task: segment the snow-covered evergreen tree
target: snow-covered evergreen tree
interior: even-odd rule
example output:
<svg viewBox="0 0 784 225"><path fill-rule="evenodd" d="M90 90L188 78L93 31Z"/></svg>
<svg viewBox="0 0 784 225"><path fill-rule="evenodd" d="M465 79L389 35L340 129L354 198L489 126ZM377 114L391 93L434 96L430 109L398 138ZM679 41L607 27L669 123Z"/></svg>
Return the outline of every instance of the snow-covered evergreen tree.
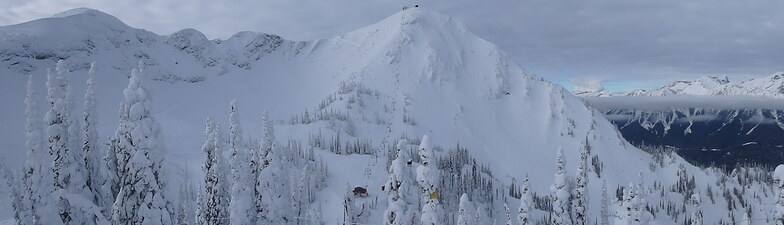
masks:
<svg viewBox="0 0 784 225"><path fill-rule="evenodd" d="M205 143L202 148L206 158L202 169L204 173L204 186L205 192L203 196L202 214L198 215L201 219L199 220L202 225L214 225L229 224L229 195L227 178L224 173L222 163L224 163L222 152L222 147L220 143L219 125L208 118L205 127L205 134L206 138Z"/></svg>
<svg viewBox="0 0 784 225"><path fill-rule="evenodd" d="M237 101L233 100L230 105L229 138L230 161L232 177L230 207L231 224L252 224L255 218L255 210L253 209L254 199L254 189L256 177L252 177L251 170L251 165L249 149L242 137L242 129L239 120L239 112L237 106Z"/></svg>
<svg viewBox="0 0 784 225"><path fill-rule="evenodd" d="M608 197L607 192L606 180L603 180L601 192L601 199L600 224L603 225L609 225L609 201Z"/></svg>
<svg viewBox="0 0 784 225"><path fill-rule="evenodd" d="M343 225L349 225L356 224L360 222L358 216L358 209L356 208L354 196L351 188L347 184L346 189L343 198Z"/></svg>
<svg viewBox="0 0 784 225"><path fill-rule="evenodd" d="M632 206L633 206L632 211L631 224L647 224L647 211L644 210L645 204L645 190L643 186L643 172L641 171L638 176L638 179L635 188L632 190L635 191L634 198Z"/></svg>
<svg viewBox="0 0 784 225"><path fill-rule="evenodd" d="M140 68L132 70L131 76L128 87L123 91L124 97L124 103L120 115L120 124L110 144L116 158L113 162L109 159L110 163L116 163L118 193L112 208L112 224L173 224L172 211L162 192L163 186L160 168L163 157L163 147L159 125L151 115L151 103L150 94L144 85L140 61Z"/></svg>
<svg viewBox="0 0 784 225"><path fill-rule="evenodd" d="M79 140L74 129L72 95L69 81L64 61L60 60L57 64L55 73L49 73L47 77L47 83L49 110L44 117L47 130L49 153L52 157L52 172L54 179L55 196L59 210L60 219L65 223L75 222L79 223L94 224L98 221L106 221L101 213L95 214L99 209L92 201L94 197L88 186L87 172L84 163L84 155L81 147L76 147L75 140Z"/></svg>
<svg viewBox="0 0 784 225"><path fill-rule="evenodd" d="M565 168L565 161L562 148L558 148L557 155L555 178L554 184L551 187L552 197L553 201L552 205L553 209L553 214L551 218L551 224L561 225L564 224L570 224L571 222L569 210L569 204L570 194L566 187L567 183L567 178Z"/></svg>
<svg viewBox="0 0 784 225"><path fill-rule="evenodd" d="M17 186L17 190L20 198L14 202L15 218L18 224L24 225L33 224L37 225L42 224L60 224L62 222L58 216L58 210L51 198L54 188L52 181L51 164L46 162L52 158L45 152L45 148L42 142L43 138L41 125L43 124L40 118L37 108L36 94L33 81L33 77L29 75L27 85L27 94L25 99L26 111L26 121L25 125L26 131L26 160L23 166L21 181Z"/></svg>
<svg viewBox="0 0 784 225"><path fill-rule="evenodd" d="M575 186L573 192L572 210L574 214L574 221L573 221L575 225L586 225L589 219L587 215L588 195L586 188L587 188L588 178L588 147L587 138L583 146L580 150L580 160L575 179Z"/></svg>
<svg viewBox="0 0 784 225"><path fill-rule="evenodd" d="M290 200L289 171L291 170L290 166L289 158L284 151L285 149L277 147L277 143L274 137L272 121L268 119L265 111L263 121L264 136L262 137L261 150L258 155L260 158L258 176L256 183L256 201L257 215L258 223L280 224L290 219L292 204Z"/></svg>
<svg viewBox="0 0 784 225"><path fill-rule="evenodd" d="M691 215L691 225L702 225L703 223L703 213L700 205L701 205L700 197L699 197L698 193L693 193L690 200L694 208Z"/></svg>
<svg viewBox="0 0 784 225"><path fill-rule="evenodd" d="M623 199L622 206L619 210L618 215L618 220L615 224L646 224L647 213L644 209L644 190L642 184L642 171L639 176L636 184L630 182L628 189L626 191Z"/></svg>
<svg viewBox="0 0 784 225"><path fill-rule="evenodd" d="M504 208L506 215L507 219L505 224L508 225L512 225L513 223L511 212L511 210L509 208L507 203L504 203Z"/></svg>
<svg viewBox="0 0 784 225"><path fill-rule="evenodd" d="M108 148L101 160L99 172L101 173L102 180L100 186L103 202L106 209L110 209L113 204L116 197L119 192L120 184L121 168L124 168L126 161L118 161L118 155L123 154L128 146L128 139L123 137L129 134L132 129L131 124L127 118L127 113L122 113L127 109L127 105L123 101L120 108L120 124L115 133L106 144Z"/></svg>
<svg viewBox="0 0 784 225"><path fill-rule="evenodd" d="M83 110L83 140L82 147L84 154L83 160L87 174L87 184L94 198L93 201L97 204L101 205L105 203L102 199L105 195L101 186L103 182L102 174L100 172L101 159L104 154L98 146L98 137L96 125L95 112L94 73L95 75L95 62L92 62L88 74L87 86L85 92Z"/></svg>
<svg viewBox="0 0 784 225"><path fill-rule="evenodd" d="M384 225L391 225L393 224L398 225L411 224L411 220L412 214L409 205L417 204L416 199L411 196L419 196L416 192L415 184L410 171L410 167L407 163L410 157L407 150L403 149L406 143L406 140L400 140L397 145L397 156L392 162L388 171L389 176L383 188L387 192L388 198L388 206L384 213Z"/></svg>
<svg viewBox="0 0 784 225"><path fill-rule="evenodd" d="M254 195L253 209L255 210L255 218L260 222L266 221L269 210L265 202L269 196L265 197L265 192L269 192L269 183L275 181L264 180L269 178L270 173L264 173L267 167L269 167L270 161L268 157L273 156L269 154L273 148L275 139L272 122L268 120L268 114L265 110L262 116L262 136L260 140L258 149L253 149L252 153L251 170L252 176L255 176Z"/></svg>
<svg viewBox="0 0 784 225"><path fill-rule="evenodd" d="M430 145L430 140L428 135L424 135L421 141L418 152L421 159L421 164L417 169L417 180L426 200L422 208L421 221L423 225L440 224L442 223L440 215L440 207L438 197L438 188L439 172L436 163L435 155Z"/></svg>
<svg viewBox="0 0 784 225"><path fill-rule="evenodd" d="M778 225L784 225L784 164L777 166L774 171L773 178L778 190L777 200L776 200L775 204L774 219L773 217L774 222Z"/></svg>
<svg viewBox="0 0 784 225"><path fill-rule="evenodd" d="M617 215L617 220L614 224L632 224L633 219L635 216L633 215L634 213L636 203L633 201L637 200L635 196L637 191L633 190L637 187L631 183L630 183L628 187L624 192L623 199L621 203L621 207L618 210Z"/></svg>
<svg viewBox="0 0 784 225"><path fill-rule="evenodd" d="M463 193L460 198L459 203L457 215L458 216L457 221L457 225L466 225L473 224L472 221L470 214L472 210L471 202L469 201L467 193Z"/></svg>
<svg viewBox="0 0 784 225"><path fill-rule="evenodd" d="M529 180L528 175L526 175L522 187L521 195L520 204L518 211L517 220L520 225L525 225L532 224L531 217L531 213L532 207L534 203L532 198L532 194L530 191Z"/></svg>

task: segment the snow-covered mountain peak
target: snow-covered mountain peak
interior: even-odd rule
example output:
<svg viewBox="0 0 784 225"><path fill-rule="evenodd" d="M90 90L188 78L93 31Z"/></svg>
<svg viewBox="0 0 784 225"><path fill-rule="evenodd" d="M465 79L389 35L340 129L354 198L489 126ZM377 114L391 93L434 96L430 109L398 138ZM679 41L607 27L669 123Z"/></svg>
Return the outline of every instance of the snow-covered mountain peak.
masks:
<svg viewBox="0 0 784 225"><path fill-rule="evenodd" d="M122 32L133 29L117 18L113 16L98 10L86 8L75 8L58 13L46 18L39 19L24 23L14 25L4 26L2 34L11 33L20 33L24 32L41 35L50 35L63 32L80 34L85 35L96 35L105 34L111 32Z"/></svg>
<svg viewBox="0 0 784 225"><path fill-rule="evenodd" d="M80 17L84 17L91 18L99 20L106 22L107 21L118 21L120 20L111 15L95 9L81 7L83 8L76 8L67 10L53 15L48 18L57 18Z"/></svg>
<svg viewBox="0 0 784 225"><path fill-rule="evenodd" d="M441 87L453 89L468 83L465 87L475 89L479 87L483 97L492 98L509 93L509 75L527 74L494 45L476 36L461 23L449 16L425 9L411 8L399 12L375 24L324 41L348 48L362 56L363 64L373 67L390 67L405 78L415 79L413 83L432 82ZM515 64L515 68L509 67Z"/></svg>

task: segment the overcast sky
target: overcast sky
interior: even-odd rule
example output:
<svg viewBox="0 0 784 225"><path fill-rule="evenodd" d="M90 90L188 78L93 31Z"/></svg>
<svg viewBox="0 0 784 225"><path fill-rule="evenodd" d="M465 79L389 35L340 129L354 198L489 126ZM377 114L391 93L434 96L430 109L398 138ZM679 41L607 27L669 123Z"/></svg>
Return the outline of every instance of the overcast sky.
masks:
<svg viewBox="0 0 784 225"><path fill-rule="evenodd" d="M255 31L278 34L288 39L305 40L335 36L376 22L400 10L402 6L416 4L455 17L469 27L477 35L498 45L528 70L548 79L572 88L576 85L586 88L605 87L612 90L635 88L650 88L675 79L690 79L706 75L729 75L732 80L769 75L784 69L784 1L778 0L499 0L484 1L474 0L424 1L398 0L239 0L224 1L204 0L0 0L0 25L14 24L48 16L74 7L89 7L114 15L133 27L142 28L161 34L169 34L184 28L194 28L203 32L210 38L226 38L239 31Z"/></svg>

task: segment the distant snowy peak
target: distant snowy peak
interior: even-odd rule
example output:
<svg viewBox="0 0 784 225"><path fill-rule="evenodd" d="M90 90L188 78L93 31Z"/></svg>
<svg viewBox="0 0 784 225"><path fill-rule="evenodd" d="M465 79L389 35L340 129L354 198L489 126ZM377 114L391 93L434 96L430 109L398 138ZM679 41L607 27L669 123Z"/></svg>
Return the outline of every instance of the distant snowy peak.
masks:
<svg viewBox="0 0 784 225"><path fill-rule="evenodd" d="M42 65L50 67L58 60L67 59L72 70L86 69L90 62L97 61L102 65L125 71L140 60L145 62L150 73L156 79L175 82L182 81L193 82L203 80L210 75L219 75L234 69L249 69L253 61L257 61L281 47L291 47L302 46L301 42L287 41L276 35L248 32L239 33L224 41L218 40L208 40L204 34L194 29L185 29L169 35L159 35L142 29L132 28L113 16L94 9L78 8L59 13L49 17L19 24L0 27L0 65L20 74L27 74L41 69ZM194 75L192 68L205 68Z"/></svg>
<svg viewBox="0 0 784 225"><path fill-rule="evenodd" d="M619 92L609 92L605 91L591 92L582 91L573 93L577 96L584 97L600 97L623 96L660 96L683 95L697 95L701 96L710 95L753 95L773 97L784 97L784 73L779 72L767 77L755 78L737 83L733 83L725 76L715 77L717 76L705 76L695 80L685 81L677 81L671 82L662 87L646 90L641 89Z"/></svg>

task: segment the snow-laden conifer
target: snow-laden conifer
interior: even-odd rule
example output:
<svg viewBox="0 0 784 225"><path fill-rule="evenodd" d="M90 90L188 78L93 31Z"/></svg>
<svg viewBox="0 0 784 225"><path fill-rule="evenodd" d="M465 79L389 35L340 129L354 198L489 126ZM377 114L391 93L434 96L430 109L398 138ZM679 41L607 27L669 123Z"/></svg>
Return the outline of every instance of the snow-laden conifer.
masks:
<svg viewBox="0 0 784 225"><path fill-rule="evenodd" d="M239 111L237 105L237 101L233 100L230 105L229 132L229 143L230 161L232 181L231 183L230 215L232 224L252 224L255 217L255 210L253 209L254 197L255 177L252 177L249 149L242 137L243 133L239 119Z"/></svg>
<svg viewBox="0 0 784 225"><path fill-rule="evenodd" d="M567 178L565 168L565 163L564 154L562 148L559 148L557 152L557 159L556 164L555 179L554 183L551 187L552 196L553 200L552 204L553 210L553 214L551 218L551 224L561 225L566 224L570 224L569 202L570 194L566 187L567 183Z"/></svg>
<svg viewBox="0 0 784 225"><path fill-rule="evenodd" d="M81 147L77 147L78 134L73 116L73 97L64 61L60 60L57 64L55 73L49 73L47 77L47 98L49 105L49 109L44 118L46 126L49 153L52 158L52 172L55 191L52 196L57 203L59 217L63 223L83 223L87 224L106 223L106 219L93 201L94 197L88 186L87 172L84 163L84 155Z"/></svg>
<svg viewBox="0 0 784 225"><path fill-rule="evenodd" d="M698 193L695 193L691 195L690 201L694 208L693 209L691 216L691 225L702 225L703 223L703 213L701 207L701 203L700 198Z"/></svg>
<svg viewBox="0 0 784 225"><path fill-rule="evenodd" d="M94 80L96 66L94 61L90 66L88 73L87 85L85 92L83 108L83 132L82 147L84 154L83 160L87 174L87 184L94 198L93 201L100 206L106 202L101 199L106 195L101 187L103 180L100 170L102 161L101 159L104 155L98 144L98 137L95 119L96 112L95 105Z"/></svg>
<svg viewBox="0 0 784 225"><path fill-rule="evenodd" d="M124 103L120 115L120 124L110 144L114 146L112 151L116 151L114 161L116 168L118 192L112 208L112 224L173 224L172 211L163 195L163 187L161 166L164 147L162 143L160 127L151 114L151 100L150 94L143 82L142 64L140 61L140 68L132 70L128 87L123 91L124 97Z"/></svg>
<svg viewBox="0 0 784 225"><path fill-rule="evenodd" d="M518 209L517 220L519 225L525 225L532 224L531 217L531 211L534 203L532 197L532 193L530 192L529 179L526 174L522 187L520 205Z"/></svg>
<svg viewBox="0 0 784 225"><path fill-rule="evenodd" d="M606 180L603 180L601 192L601 199L600 224L603 225L609 225L609 201L607 193L607 189Z"/></svg>
<svg viewBox="0 0 784 225"><path fill-rule="evenodd" d="M414 180L410 171L409 156L408 150L404 149L406 142L405 140L400 140L397 145L397 156L392 162L388 171L389 177L384 185L384 189L388 196L388 206L384 213L384 225L402 225L411 224L413 215L409 206L417 204L417 192Z"/></svg>
<svg viewBox="0 0 784 225"><path fill-rule="evenodd" d="M26 225L31 224L61 224L62 222L58 216L58 210L50 197L54 191L54 186L52 181L51 159L45 150L45 146L42 142L43 138L42 129L42 123L37 109L38 105L36 100L37 96L35 90L32 76L28 76L27 93L25 100L26 110L25 108L26 120L25 126L26 130L26 159L22 171L21 183L17 184L17 191L19 196L18 200L14 202L15 218L18 224ZM53 75L53 71L49 71L49 74Z"/></svg>
<svg viewBox="0 0 784 225"><path fill-rule="evenodd" d="M418 151L421 160L421 164L417 169L417 181L424 195L425 201L421 214L421 221L423 225L441 224L440 207L438 197L439 185L438 187L439 173L438 168L437 168L435 155L430 144L430 140L428 135L424 135L419 146Z"/></svg>
<svg viewBox="0 0 784 225"><path fill-rule="evenodd" d="M472 209L471 203L466 193L463 193L459 199L459 203L457 215L457 225L468 225L472 224L473 220L471 218L470 214L473 210Z"/></svg>
<svg viewBox="0 0 784 225"><path fill-rule="evenodd" d="M589 146L587 140L582 144L584 145L580 150L580 161L578 166L577 173L575 179L575 186L573 192L572 210L574 213L574 221L573 221L575 225L586 225L589 221L587 213L588 197L587 189L588 177L588 156Z"/></svg>
<svg viewBox="0 0 784 225"><path fill-rule="evenodd" d="M198 215L202 225L221 225L230 223L229 212L229 187L227 182L228 178L224 173L222 165L224 162L222 153L222 149L219 131L219 125L208 118L205 127L205 143L202 148L205 155L205 161L202 167L204 174L204 192L202 206L202 214Z"/></svg>
<svg viewBox="0 0 784 225"><path fill-rule="evenodd" d="M773 177L774 181L777 186L777 192L778 190L777 198L775 204L774 214L773 221L778 225L784 225L784 164L783 164L776 167L774 171Z"/></svg>

